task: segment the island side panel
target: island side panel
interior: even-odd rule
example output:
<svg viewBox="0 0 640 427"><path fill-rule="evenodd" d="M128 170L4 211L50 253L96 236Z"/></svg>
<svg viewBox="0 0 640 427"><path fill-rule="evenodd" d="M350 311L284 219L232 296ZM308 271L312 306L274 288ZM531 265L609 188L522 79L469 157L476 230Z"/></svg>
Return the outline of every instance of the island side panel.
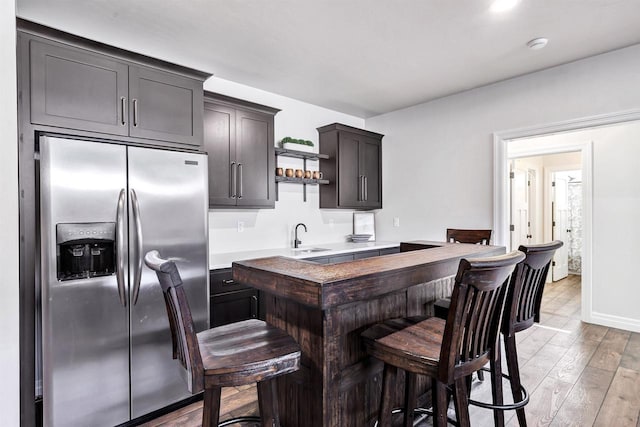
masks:
<svg viewBox="0 0 640 427"><path fill-rule="evenodd" d="M406 291L396 292L371 299L337 306L325 311L326 354L324 383L325 393L325 400L328 405L324 425L329 426L354 427L371 425L377 416L381 393L381 376L383 364L367 354L360 334L371 326L386 319L402 317L406 316ZM398 382L397 391L398 404L402 401L403 395L402 382Z"/></svg>
<svg viewBox="0 0 640 427"><path fill-rule="evenodd" d="M277 381L279 406L281 423L283 427L307 426L322 426L323 418L323 372L324 356L323 333L323 314L321 310L300 304L294 301L263 292L265 300L266 321L290 334L301 346L301 366L299 371L279 377Z"/></svg>
<svg viewBox="0 0 640 427"><path fill-rule="evenodd" d="M434 311L433 306L436 300L450 297L455 283L455 276L445 277L411 287L407 290L407 316L414 316L421 315L434 316Z"/></svg>

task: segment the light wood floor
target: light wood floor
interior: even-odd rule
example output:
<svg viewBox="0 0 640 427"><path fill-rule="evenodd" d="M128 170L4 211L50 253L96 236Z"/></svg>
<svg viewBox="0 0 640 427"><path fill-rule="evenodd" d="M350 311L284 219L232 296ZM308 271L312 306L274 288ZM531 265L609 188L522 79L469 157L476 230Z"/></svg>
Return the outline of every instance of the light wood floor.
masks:
<svg viewBox="0 0 640 427"><path fill-rule="evenodd" d="M529 426L591 426L640 427L640 334L580 322L580 276L569 276L569 278L547 285L543 298L541 323L517 335L518 347L522 381L532 397L525 409ZM254 385L246 387L223 389L221 420L241 415L257 414L257 398ZM200 426L202 403L198 402L146 424L145 427L169 426L192 427ZM493 419L490 411L472 406L471 411L472 426L493 426ZM490 400L490 381L474 382L472 397L479 400ZM506 413L507 426L518 426L517 419L511 411ZM428 419L419 423L420 427L430 426L432 422ZM511 395L505 386L505 396Z"/></svg>

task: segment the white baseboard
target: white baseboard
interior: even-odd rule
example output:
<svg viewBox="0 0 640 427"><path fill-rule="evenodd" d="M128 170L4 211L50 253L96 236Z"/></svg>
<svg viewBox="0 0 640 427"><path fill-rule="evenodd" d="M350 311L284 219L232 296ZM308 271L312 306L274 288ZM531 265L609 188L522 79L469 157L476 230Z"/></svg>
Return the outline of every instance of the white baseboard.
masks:
<svg viewBox="0 0 640 427"><path fill-rule="evenodd" d="M592 312L590 318L589 323L592 323L604 326L640 333L640 319L635 319L622 317L603 313Z"/></svg>

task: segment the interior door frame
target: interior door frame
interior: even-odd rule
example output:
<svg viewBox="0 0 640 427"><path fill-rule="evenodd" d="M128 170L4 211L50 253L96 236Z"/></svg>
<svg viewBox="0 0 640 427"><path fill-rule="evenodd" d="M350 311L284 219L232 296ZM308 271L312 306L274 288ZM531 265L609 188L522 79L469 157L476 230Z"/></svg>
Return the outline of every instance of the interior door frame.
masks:
<svg viewBox="0 0 640 427"><path fill-rule="evenodd" d="M524 147L516 152L509 149L509 142L513 140L565 132L581 130L588 128L640 120L640 109L631 110L575 119L511 130L497 131L493 133L494 147L494 211L493 216L494 242L499 245L510 246L509 230L510 208L509 195L510 197L509 161L514 158L579 151L582 155L583 207L583 235L581 313L581 321L592 323L593 316L592 297L592 206L593 184L593 141L588 141L581 143L564 143L560 142L547 145L543 148L530 146Z"/></svg>

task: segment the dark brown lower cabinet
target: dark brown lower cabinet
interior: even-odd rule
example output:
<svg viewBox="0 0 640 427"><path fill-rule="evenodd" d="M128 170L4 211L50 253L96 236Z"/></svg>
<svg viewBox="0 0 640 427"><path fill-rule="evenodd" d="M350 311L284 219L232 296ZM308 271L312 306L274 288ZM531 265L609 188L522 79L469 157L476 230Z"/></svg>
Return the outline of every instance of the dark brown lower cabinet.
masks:
<svg viewBox="0 0 640 427"><path fill-rule="evenodd" d="M260 312L259 303L259 291L246 285L234 281L232 277L232 272L231 268L224 268L210 271L210 326L215 327L235 322L259 317Z"/></svg>
<svg viewBox="0 0 640 427"><path fill-rule="evenodd" d="M210 297L210 323L211 327L216 327L240 321L258 317L258 308L259 304L258 291L253 289L245 289L224 294L216 295Z"/></svg>

